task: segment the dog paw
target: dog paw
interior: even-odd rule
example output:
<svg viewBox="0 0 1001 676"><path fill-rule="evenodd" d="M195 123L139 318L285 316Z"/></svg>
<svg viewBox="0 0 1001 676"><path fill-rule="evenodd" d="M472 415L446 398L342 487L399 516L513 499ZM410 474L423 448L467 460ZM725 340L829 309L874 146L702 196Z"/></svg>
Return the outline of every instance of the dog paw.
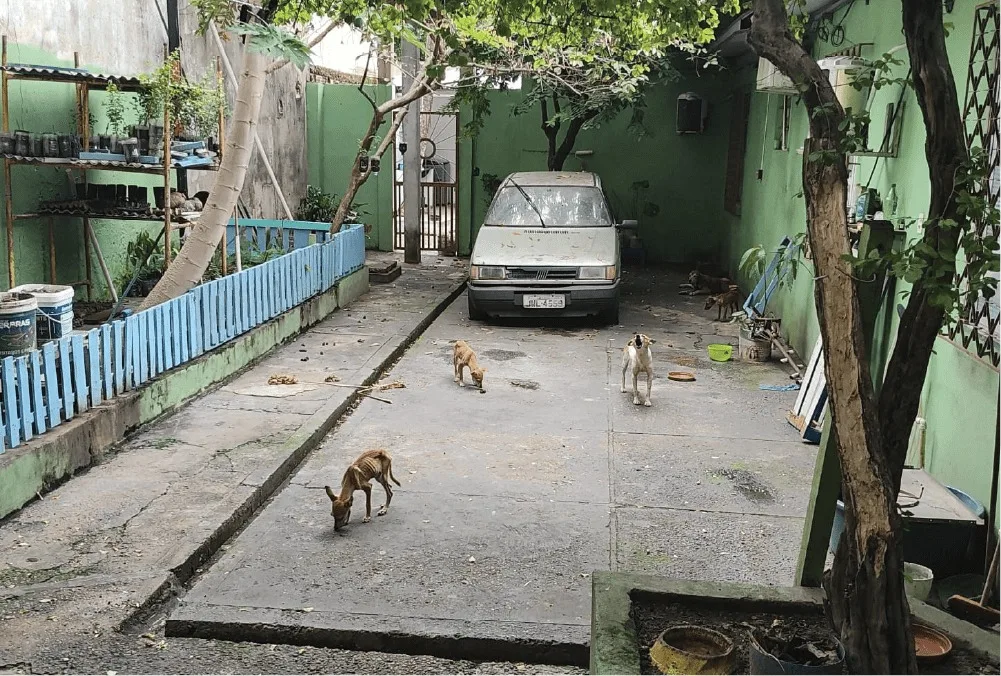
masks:
<svg viewBox="0 0 1001 676"><path fill-rule="evenodd" d="M638 397L634 397L633 400L633 404L636 405L640 405L641 403L640 399Z"/></svg>
<svg viewBox="0 0 1001 676"><path fill-rule="evenodd" d="M627 391L628 390L624 387L621 387L620 389L620 393L626 393Z"/></svg>
<svg viewBox="0 0 1001 676"><path fill-rule="evenodd" d="M384 516L388 513L388 509L385 507L381 507L383 508L380 508L376 515L377 516Z"/></svg>
<svg viewBox="0 0 1001 676"><path fill-rule="evenodd" d="M646 407L650 407L652 406L652 402L650 400L647 400L642 404Z"/></svg>
<svg viewBox="0 0 1001 676"><path fill-rule="evenodd" d="M369 517L365 517L362 519L362 523L369 523L371 520L371 518Z"/></svg>

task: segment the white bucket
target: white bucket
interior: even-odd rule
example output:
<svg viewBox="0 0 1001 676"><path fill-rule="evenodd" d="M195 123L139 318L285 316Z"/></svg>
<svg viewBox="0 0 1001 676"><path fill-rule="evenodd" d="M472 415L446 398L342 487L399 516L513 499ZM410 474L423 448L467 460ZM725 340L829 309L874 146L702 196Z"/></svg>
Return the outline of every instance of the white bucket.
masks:
<svg viewBox="0 0 1001 676"><path fill-rule="evenodd" d="M37 300L32 295L14 291L0 293L0 357L18 357L29 353L35 349L36 339L36 326Z"/></svg>
<svg viewBox="0 0 1001 676"><path fill-rule="evenodd" d="M72 332L74 315L73 310L74 289L70 286L54 285L28 284L15 287L12 291L30 294L37 300L37 340L39 345L52 340L56 340Z"/></svg>
<svg viewBox="0 0 1001 676"><path fill-rule="evenodd" d="M927 601L933 584L934 578L933 571L927 567L914 563L904 562L904 572L905 590L908 595L921 601Z"/></svg>

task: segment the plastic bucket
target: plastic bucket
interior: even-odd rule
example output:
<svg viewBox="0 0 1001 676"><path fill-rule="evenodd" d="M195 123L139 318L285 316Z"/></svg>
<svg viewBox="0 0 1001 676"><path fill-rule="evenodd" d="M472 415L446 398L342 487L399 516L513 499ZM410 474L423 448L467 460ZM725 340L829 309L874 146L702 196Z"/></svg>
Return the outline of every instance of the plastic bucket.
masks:
<svg viewBox="0 0 1001 676"><path fill-rule="evenodd" d="M932 570L925 566L909 562L904 562L904 576L906 594L924 602L928 600L934 579L934 575Z"/></svg>
<svg viewBox="0 0 1001 676"><path fill-rule="evenodd" d="M37 301L33 295L12 291L0 293L0 357L19 356L27 354L34 350L36 345L36 323Z"/></svg>
<svg viewBox="0 0 1001 676"><path fill-rule="evenodd" d="M74 315L73 310L74 289L68 286L30 284L16 287L11 291L33 295L37 302L37 341L39 345L52 340L56 340L72 332Z"/></svg>
<svg viewBox="0 0 1001 676"><path fill-rule="evenodd" d="M733 346L728 344L711 344L707 346L708 354L711 360L719 362L726 362L731 359L733 351Z"/></svg>
<svg viewBox="0 0 1001 676"><path fill-rule="evenodd" d="M752 336L751 332L747 329L742 327L739 333L738 342L739 356L742 361L759 362L766 362L770 360L772 347L770 338L757 338Z"/></svg>

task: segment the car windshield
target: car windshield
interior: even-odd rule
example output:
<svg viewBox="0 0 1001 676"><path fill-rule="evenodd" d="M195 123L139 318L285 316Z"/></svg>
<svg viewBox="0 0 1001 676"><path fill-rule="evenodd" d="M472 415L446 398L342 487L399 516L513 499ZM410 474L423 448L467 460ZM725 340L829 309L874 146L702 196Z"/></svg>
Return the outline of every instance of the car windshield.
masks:
<svg viewBox="0 0 1001 676"><path fill-rule="evenodd" d="M521 186L524 193L512 184L499 189L486 215L484 223L488 225L566 227L611 226L612 220L600 189L595 187L553 186ZM526 196L532 203L527 202Z"/></svg>

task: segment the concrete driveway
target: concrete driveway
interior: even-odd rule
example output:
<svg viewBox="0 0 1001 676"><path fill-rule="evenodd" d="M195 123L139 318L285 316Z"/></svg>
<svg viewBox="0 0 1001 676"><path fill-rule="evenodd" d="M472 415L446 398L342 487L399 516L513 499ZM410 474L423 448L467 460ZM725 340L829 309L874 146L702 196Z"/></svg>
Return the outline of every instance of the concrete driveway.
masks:
<svg viewBox="0 0 1001 676"><path fill-rule="evenodd" d="M381 393L391 404L368 399L321 445L290 483L229 546L186 596L167 623L167 634L305 643L489 659L520 645L526 660L586 663L590 620L590 574L596 570L628 570L692 579L791 584L817 447L803 444L784 418L797 393L761 391L758 384L791 382L778 364L712 363L704 350L709 342L736 342L734 326L711 321L716 312L703 312L703 299L678 296L676 276L645 271L627 277L621 326L609 328L562 324L468 322L462 296L427 331L384 379L402 381L407 387ZM353 457L372 447L390 451L400 482L389 514L364 525L364 495L357 492L350 527L335 535L323 486L336 486ZM652 408L637 406L619 390L621 347L635 329L653 336L656 368ZM485 394L452 383L451 340L469 340L487 369ZM669 382L667 370L694 371L695 383ZM373 487L373 513L383 502L382 488Z"/></svg>

